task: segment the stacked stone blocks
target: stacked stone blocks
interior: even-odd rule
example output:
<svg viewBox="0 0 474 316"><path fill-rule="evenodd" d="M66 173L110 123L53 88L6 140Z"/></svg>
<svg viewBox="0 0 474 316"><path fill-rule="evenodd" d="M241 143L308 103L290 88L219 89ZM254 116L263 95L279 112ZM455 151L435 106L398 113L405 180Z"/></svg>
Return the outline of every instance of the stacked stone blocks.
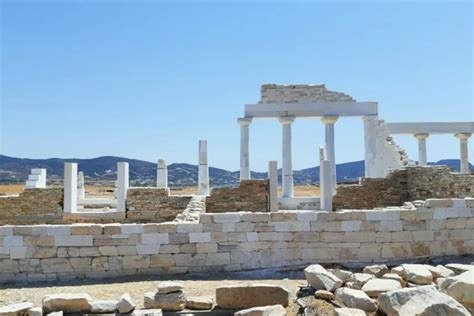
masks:
<svg viewBox="0 0 474 316"><path fill-rule="evenodd" d="M292 85L265 84L261 86L261 99L259 103L269 104L272 103L303 103L326 102L355 102L355 100L350 96L341 92L331 91L326 88L324 84L318 85L306 85L308 84Z"/></svg>

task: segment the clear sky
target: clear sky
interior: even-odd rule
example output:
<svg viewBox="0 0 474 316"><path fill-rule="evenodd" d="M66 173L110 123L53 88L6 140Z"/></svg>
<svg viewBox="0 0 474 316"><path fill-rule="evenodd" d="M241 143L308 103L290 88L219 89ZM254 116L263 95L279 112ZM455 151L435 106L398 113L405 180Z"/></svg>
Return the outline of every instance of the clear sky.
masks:
<svg viewBox="0 0 474 316"><path fill-rule="evenodd" d="M25 1L1 0L1 61L0 154L32 158L65 157L90 158L107 154L153 161L161 157L171 162L197 163L198 139L208 139L210 165L238 171L240 135L236 118L242 116L245 103L257 103L262 83L325 83L329 89L347 93L360 101L378 101L380 117L388 121L470 121L474 120L473 97L473 8L472 1L218 1ZM276 121L254 121L250 131L250 158L252 170L265 171L268 160L278 159L281 166L281 125ZM310 167L318 164L318 147L324 143L323 124L318 120L297 120L293 125L293 169ZM336 156L338 163L363 159L363 132L361 119L340 119L336 125ZM459 157L459 143L453 136L433 136L428 141L428 161ZM416 159L417 153L415 137L395 138ZM470 161L474 158L474 141L470 140Z"/></svg>

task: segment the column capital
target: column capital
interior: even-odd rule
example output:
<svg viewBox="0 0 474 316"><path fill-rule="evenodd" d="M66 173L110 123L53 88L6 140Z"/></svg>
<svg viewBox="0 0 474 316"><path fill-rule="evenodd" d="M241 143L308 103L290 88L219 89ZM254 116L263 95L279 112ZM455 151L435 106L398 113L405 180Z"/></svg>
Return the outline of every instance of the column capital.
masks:
<svg viewBox="0 0 474 316"><path fill-rule="evenodd" d="M332 124L336 123L337 119L338 121L339 116L323 116L322 115L321 120L324 124Z"/></svg>
<svg viewBox="0 0 474 316"><path fill-rule="evenodd" d="M294 122L295 118L296 117L279 117L279 121L280 123L285 125L286 124L292 124Z"/></svg>
<svg viewBox="0 0 474 316"><path fill-rule="evenodd" d="M471 137L472 134L470 133L456 133L454 136L461 140L466 140L470 137Z"/></svg>
<svg viewBox="0 0 474 316"><path fill-rule="evenodd" d="M413 135L415 136L414 137L419 140L426 140L429 136L429 134L427 133L418 133Z"/></svg>
<svg viewBox="0 0 474 316"><path fill-rule="evenodd" d="M237 120L238 124L242 126L242 125L246 126L244 125L250 125L252 121L252 118L250 117L245 117L241 118L238 118Z"/></svg>

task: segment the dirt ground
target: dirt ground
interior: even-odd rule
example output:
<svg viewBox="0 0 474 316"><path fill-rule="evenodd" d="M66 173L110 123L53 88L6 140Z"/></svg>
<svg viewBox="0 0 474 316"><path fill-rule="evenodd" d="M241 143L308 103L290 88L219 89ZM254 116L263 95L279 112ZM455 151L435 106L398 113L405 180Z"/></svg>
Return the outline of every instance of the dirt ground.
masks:
<svg viewBox="0 0 474 316"><path fill-rule="evenodd" d="M129 292L138 308L143 308L143 297L145 292L156 292L156 288L160 281L169 280L178 282L183 285L186 296L209 296L215 298L215 290L217 286L228 285L270 284L285 286L291 292L291 302L288 308L289 315L295 315L297 308L295 301L298 285L306 284L301 271L287 274L275 274L261 275L261 271L252 273L247 272L237 273L233 276L225 275L214 275L211 280L206 276L180 276L146 277L138 276L123 278L119 278L100 280L76 281L77 280L60 283L36 283L25 285L4 285L0 287L0 306L15 303L26 301L31 302L39 306L43 297L48 294L61 293L87 293L95 299L117 299L123 294Z"/></svg>

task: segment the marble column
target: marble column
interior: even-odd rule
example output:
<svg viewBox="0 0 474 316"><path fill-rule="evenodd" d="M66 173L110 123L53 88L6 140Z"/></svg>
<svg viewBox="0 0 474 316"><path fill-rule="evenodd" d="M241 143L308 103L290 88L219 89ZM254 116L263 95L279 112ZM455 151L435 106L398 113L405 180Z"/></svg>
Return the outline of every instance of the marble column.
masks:
<svg viewBox="0 0 474 316"><path fill-rule="evenodd" d="M426 143L426 141L429 136L429 134L425 133L421 133L417 134L414 134L414 136L418 141L418 165L423 166L427 165Z"/></svg>
<svg viewBox="0 0 474 316"><path fill-rule="evenodd" d="M117 199L117 211L122 212L126 212L126 202L127 194L129 186L129 166L128 162L117 162L117 191L116 195Z"/></svg>
<svg viewBox="0 0 474 316"><path fill-rule="evenodd" d="M377 170L377 136L376 123L378 119L377 116L363 116L364 130L364 148L365 146L364 155L365 178L375 178L377 175L376 168Z"/></svg>
<svg viewBox="0 0 474 316"><path fill-rule="evenodd" d="M291 133L291 125L295 119L294 117L280 117L279 121L282 125L282 182L283 192L282 196L286 198L293 197L293 181L292 158Z"/></svg>
<svg viewBox="0 0 474 316"><path fill-rule="evenodd" d="M322 211L328 211L326 212L332 211L332 188L331 167L332 169L331 162L327 158L327 153L324 147L320 147L320 203L320 207Z"/></svg>
<svg viewBox="0 0 474 316"><path fill-rule="evenodd" d="M473 134L469 133L458 133L454 135L459 139L460 143L460 172L463 174L468 174L470 173L468 157L468 141L469 137Z"/></svg>
<svg viewBox="0 0 474 316"><path fill-rule="evenodd" d="M77 212L77 163L64 163L64 194L63 209L64 213L73 213Z"/></svg>
<svg viewBox="0 0 474 316"><path fill-rule="evenodd" d="M240 140L240 180L246 180L251 179L249 160L249 126L252 121L252 118L239 118L238 122L240 126L241 137Z"/></svg>
<svg viewBox="0 0 474 316"><path fill-rule="evenodd" d="M208 165L207 144L207 140L199 140L199 153L198 188L198 195L205 195L205 196L209 195L209 169Z"/></svg>
<svg viewBox="0 0 474 316"><path fill-rule="evenodd" d="M168 191L168 178L167 165L165 160L163 159L159 159L157 163L157 180L156 184L157 188L167 189Z"/></svg>
<svg viewBox="0 0 474 316"><path fill-rule="evenodd" d="M338 116L324 116L320 119L325 125L325 147L327 154L327 160L329 160L331 165L331 171L330 169L331 177L331 182L332 193L335 194L335 190L337 183L336 171L335 150L335 138L334 125L338 118Z"/></svg>
<svg viewBox="0 0 474 316"><path fill-rule="evenodd" d="M84 175L82 171L78 173L78 178L77 182L78 182L77 188L78 186L78 191L77 196L78 194L78 200L86 199L85 198L85 186Z"/></svg>
<svg viewBox="0 0 474 316"><path fill-rule="evenodd" d="M274 212L278 211L278 172L277 161L269 161L268 166L269 191L269 210L270 212Z"/></svg>

